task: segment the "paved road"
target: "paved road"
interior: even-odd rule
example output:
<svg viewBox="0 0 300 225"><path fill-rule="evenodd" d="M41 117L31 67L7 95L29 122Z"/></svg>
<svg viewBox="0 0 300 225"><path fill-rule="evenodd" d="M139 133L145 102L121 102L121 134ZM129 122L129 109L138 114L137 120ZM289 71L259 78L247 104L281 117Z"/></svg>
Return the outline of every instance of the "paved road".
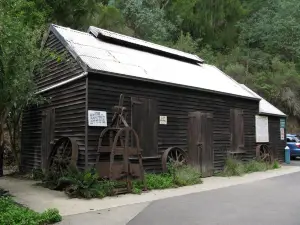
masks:
<svg viewBox="0 0 300 225"><path fill-rule="evenodd" d="M128 225L284 225L300 225L300 173L294 173L292 174L273 178L257 182L224 188L216 190L167 199L153 202L128 223Z"/></svg>

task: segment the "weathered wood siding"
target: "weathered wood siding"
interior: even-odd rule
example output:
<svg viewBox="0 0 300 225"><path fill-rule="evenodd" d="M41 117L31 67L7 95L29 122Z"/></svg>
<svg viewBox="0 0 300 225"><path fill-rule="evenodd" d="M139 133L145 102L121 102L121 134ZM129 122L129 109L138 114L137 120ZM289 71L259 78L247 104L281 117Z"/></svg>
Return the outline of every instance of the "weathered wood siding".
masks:
<svg viewBox="0 0 300 225"><path fill-rule="evenodd" d="M78 166L83 168L85 164L85 136L86 87L86 78L82 78L43 93L42 96L46 98L47 102L39 106L31 107L24 111L22 123L22 138L21 163L24 170L29 170L33 168L38 168L41 166L42 154L43 151L42 146L42 111L45 109L55 108L55 114L54 139L56 140L61 137L66 136L76 138L79 145L79 155ZM53 50L57 50L59 54L63 55L63 61L51 60L45 64L45 69L43 74L36 77L36 81L39 88L45 88L79 75L84 72L80 66L67 51L65 48L53 34L50 34L45 46Z"/></svg>
<svg viewBox="0 0 300 225"><path fill-rule="evenodd" d="M83 72L83 70L75 59L71 55L66 49L65 47L55 35L51 32L48 37L44 47L49 50L52 56L52 59L45 62L42 69L43 73L42 74L36 73L35 81L40 89L42 89L67 80L76 76Z"/></svg>
<svg viewBox="0 0 300 225"><path fill-rule="evenodd" d="M244 116L244 136L246 153L242 156L245 160L255 157L255 116L258 112L258 101L237 98L228 96L181 88L146 82L129 80L130 79L112 77L98 74L90 74L88 81L88 108L91 110L100 110L107 111L108 115L108 121L112 120L112 107L118 104L118 98L122 92L125 96L124 103L128 110L127 120L130 124L131 116L131 97L142 97L156 100L158 105L158 115L167 116L168 125L158 125L158 154L171 146L178 146L187 149L187 138L188 116L189 112L199 111L212 113L213 117L213 139L214 161L214 168L218 170L223 168L226 155L226 151L230 150L230 109L236 108L243 110ZM96 159L95 155L97 148L99 135L102 129L98 127L88 127L88 161L90 165L94 164ZM143 139L148 137L139 137Z"/></svg>
<svg viewBox="0 0 300 225"><path fill-rule="evenodd" d="M268 118L269 128L269 145L271 148L273 152L274 156L274 158L282 162L284 161L284 149L286 146L286 128L285 131L285 135L284 140L281 140L280 135L280 117L273 116L269 116Z"/></svg>

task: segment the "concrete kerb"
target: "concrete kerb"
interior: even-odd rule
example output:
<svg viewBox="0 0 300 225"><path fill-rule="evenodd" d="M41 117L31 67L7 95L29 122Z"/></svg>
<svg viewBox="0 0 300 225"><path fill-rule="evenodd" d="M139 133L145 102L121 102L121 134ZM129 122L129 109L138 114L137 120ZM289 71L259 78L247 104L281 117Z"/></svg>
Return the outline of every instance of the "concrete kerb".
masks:
<svg viewBox="0 0 300 225"><path fill-rule="evenodd" d="M0 179L0 187L9 190L14 197L16 201L27 206L32 209L39 212L46 210L48 208L57 208L63 216L71 215L112 208L140 203L144 203L166 198L185 195L200 192L212 190L261 180L284 175L293 173L300 172L300 166L283 166L280 169L254 173L245 175L241 177L211 177L203 179L203 184L178 188L177 189L157 190L139 195L127 194L113 197L109 197L102 199L82 200L84 199L69 199L64 193L50 190L34 185L37 182L25 180L21 180L5 177Z"/></svg>

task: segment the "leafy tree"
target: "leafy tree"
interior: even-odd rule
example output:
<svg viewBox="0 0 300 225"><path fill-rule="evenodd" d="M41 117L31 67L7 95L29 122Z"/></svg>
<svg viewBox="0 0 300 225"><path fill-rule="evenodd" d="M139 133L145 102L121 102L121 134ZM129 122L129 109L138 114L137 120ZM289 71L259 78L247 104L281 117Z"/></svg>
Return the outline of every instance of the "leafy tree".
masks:
<svg viewBox="0 0 300 225"><path fill-rule="evenodd" d="M156 6L153 2L149 2L145 0L128 0L126 1L118 1L116 4L117 7L119 7L126 21L126 25L134 31L133 35L141 38L155 42L159 42L168 41L171 37L172 33L174 33L176 29L174 25L170 21L166 19L164 10Z"/></svg>
<svg viewBox="0 0 300 225"><path fill-rule="evenodd" d="M0 153L3 153L4 145L4 131L5 125L9 118L14 117L14 122L17 117L18 119L17 123L19 123L21 111L26 105L36 101L38 101L38 96L34 94L36 89L33 80L33 69L38 63L42 55L40 48L41 35L44 28L45 21L44 12L39 11L33 1L12 0L10 1L0 0L0 91L1 95L0 100ZM15 130L19 129L19 127L13 129Z"/></svg>
<svg viewBox="0 0 300 225"><path fill-rule="evenodd" d="M109 5L99 4L96 13L93 14L87 22L86 26L92 25L116 32L131 36L135 33L134 32L133 30L126 26L126 23L124 18L120 10L113 5L113 3L107 4Z"/></svg>
<svg viewBox="0 0 300 225"><path fill-rule="evenodd" d="M177 41L176 42L172 47L185 52L196 54L198 47L198 45L196 41L194 41L189 32L185 36L181 30L180 36L179 36Z"/></svg>
<svg viewBox="0 0 300 225"><path fill-rule="evenodd" d="M240 35L241 43L253 48L259 48L270 53L280 55L284 60L295 61L299 61L300 53L300 27L298 22L300 18L299 9L300 11L300 2L296 0L288 0L284 1L278 0L268 0L266 6L262 7L258 11L251 15L251 17L244 22L240 23L239 28L240 26L241 31Z"/></svg>
<svg viewBox="0 0 300 225"><path fill-rule="evenodd" d="M102 1L98 0L42 0L46 2L44 2L44 6L50 8L49 16L52 22L56 23L76 29L81 29L83 30L87 28L87 25L91 18L98 12L98 8Z"/></svg>
<svg viewBox="0 0 300 225"><path fill-rule="evenodd" d="M173 21L179 21L180 28L185 32L189 32L194 39L203 38L204 42L203 43L211 45L214 49L225 49L228 47L232 47L235 45L237 37L237 30L235 26L236 22L244 16L245 12L241 3L239 0L225 0L221 1L211 0L173 0L169 5L168 10L168 17Z"/></svg>

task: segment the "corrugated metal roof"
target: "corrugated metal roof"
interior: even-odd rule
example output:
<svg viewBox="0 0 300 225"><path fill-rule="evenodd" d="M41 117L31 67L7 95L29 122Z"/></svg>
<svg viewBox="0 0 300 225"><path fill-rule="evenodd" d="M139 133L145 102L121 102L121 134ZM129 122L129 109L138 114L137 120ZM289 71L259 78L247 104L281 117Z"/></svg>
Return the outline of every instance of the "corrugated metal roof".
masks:
<svg viewBox="0 0 300 225"><path fill-rule="evenodd" d="M239 85L240 84L212 65L204 64L194 64L134 49L105 42L95 37L91 34L74 30L56 25L52 25L51 30L66 44L68 49L86 65L90 71L100 71L113 73L133 78L156 82L181 86L197 89L208 90L206 91L221 93L253 99L258 99Z"/></svg>
<svg viewBox="0 0 300 225"><path fill-rule="evenodd" d="M90 26L87 32L91 32L95 37L99 37L103 36L107 38L110 38L124 42L134 44L140 46L146 47L152 49L159 50L157 51L165 52L170 54L175 55L192 60L196 62L203 62L203 60L197 56L192 54L187 53L174 49L163 46L132 37L113 32L92 26Z"/></svg>
<svg viewBox="0 0 300 225"><path fill-rule="evenodd" d="M241 84L242 87L254 96L261 99L259 103L259 113L262 114L274 115L281 116L286 116L286 114L285 114L273 105L263 98L249 88L243 84Z"/></svg>

